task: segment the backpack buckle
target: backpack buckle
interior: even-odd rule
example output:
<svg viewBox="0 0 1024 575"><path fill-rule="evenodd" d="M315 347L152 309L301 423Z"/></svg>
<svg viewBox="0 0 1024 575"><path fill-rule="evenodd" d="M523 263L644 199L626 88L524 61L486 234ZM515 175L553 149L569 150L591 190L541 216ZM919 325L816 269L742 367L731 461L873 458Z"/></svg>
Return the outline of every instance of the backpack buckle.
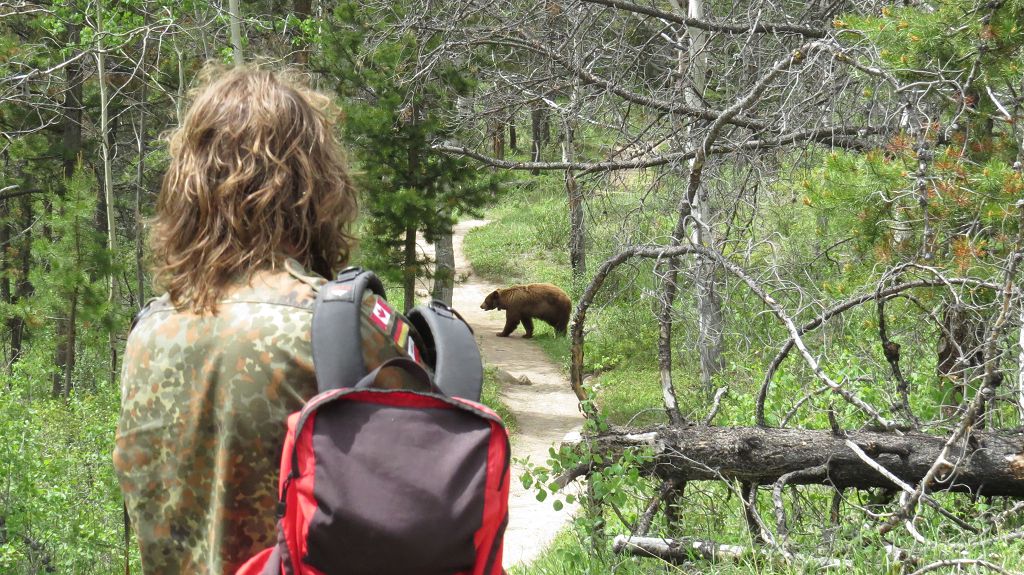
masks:
<svg viewBox="0 0 1024 575"><path fill-rule="evenodd" d="M348 266L341 271L337 274L336 281L346 282L351 281L357 277L364 270L359 266Z"/></svg>
<svg viewBox="0 0 1024 575"><path fill-rule="evenodd" d="M430 301L427 305L432 309L434 309L438 314L448 318L453 318L455 313L453 309L443 302L435 299Z"/></svg>

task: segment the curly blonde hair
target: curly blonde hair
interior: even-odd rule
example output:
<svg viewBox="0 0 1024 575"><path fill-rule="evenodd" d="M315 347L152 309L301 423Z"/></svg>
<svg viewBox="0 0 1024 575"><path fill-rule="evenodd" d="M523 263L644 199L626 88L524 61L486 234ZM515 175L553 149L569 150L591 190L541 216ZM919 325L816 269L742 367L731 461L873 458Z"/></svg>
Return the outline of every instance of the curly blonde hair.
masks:
<svg viewBox="0 0 1024 575"><path fill-rule="evenodd" d="M293 257L308 268L328 278L346 263L355 238L348 232L357 212L357 198L333 126L336 113L328 97L276 73L255 68L208 69L182 124L169 137L170 164L163 181L150 240L158 283L166 288L174 305L199 313L216 313L216 305L232 282L251 277L252 272L280 265L285 257Z"/></svg>

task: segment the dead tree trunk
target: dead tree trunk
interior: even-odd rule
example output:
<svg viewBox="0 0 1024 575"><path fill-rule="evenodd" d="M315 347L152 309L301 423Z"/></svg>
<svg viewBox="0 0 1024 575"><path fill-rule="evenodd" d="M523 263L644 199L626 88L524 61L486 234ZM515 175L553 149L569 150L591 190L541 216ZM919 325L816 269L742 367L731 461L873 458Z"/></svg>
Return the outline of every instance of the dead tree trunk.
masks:
<svg viewBox="0 0 1024 575"><path fill-rule="evenodd" d="M586 272L586 255L585 232L584 209L582 193L572 170L566 170L564 176L565 187L569 209L569 223L570 227L569 244L569 256L574 285L581 285ZM574 138L575 128L565 119L563 139L563 161L568 163L574 161L575 155L575 147Z"/></svg>
<svg viewBox="0 0 1024 575"><path fill-rule="evenodd" d="M946 413L952 413L963 400L966 382L973 378L984 362L982 343L984 336L984 328L981 318L962 306L955 304L946 305L942 317L943 326L937 346L937 370L940 386L946 390L946 396L943 405Z"/></svg>
<svg viewBox="0 0 1024 575"><path fill-rule="evenodd" d="M679 481L710 480L748 481L764 485L774 483L785 474L817 468L823 469L823 473L794 475L789 484L823 484L841 488L895 488L894 483L877 471L850 447L849 440L894 476L911 485L922 480L939 455L947 438L914 432L892 433L857 431L838 436L829 431L771 428L689 426L685 427L661 427L640 431L612 430L594 439L596 450L607 453L616 453L628 448L645 448L654 450L650 470L660 477ZM959 465L934 485L934 489L968 492L974 495L1024 497L1024 429L1012 432L974 433L961 448L966 455Z"/></svg>

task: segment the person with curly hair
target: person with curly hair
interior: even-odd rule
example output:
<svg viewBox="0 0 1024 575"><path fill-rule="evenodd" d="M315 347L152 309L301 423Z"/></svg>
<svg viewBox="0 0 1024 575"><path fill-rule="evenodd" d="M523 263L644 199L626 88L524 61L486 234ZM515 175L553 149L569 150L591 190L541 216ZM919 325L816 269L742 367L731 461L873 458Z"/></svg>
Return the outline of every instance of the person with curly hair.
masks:
<svg viewBox="0 0 1024 575"><path fill-rule="evenodd" d="M279 461L288 416L317 392L311 349L311 313L319 288L345 265L355 240L349 231L357 212L357 197L333 131L334 112L329 98L277 73L258 69L209 70L183 121L169 138L170 163L161 188L150 238L156 278L167 293L146 305L128 337L121 378L122 405L113 458L146 573L232 573L250 556L274 543ZM360 346L369 369L407 351L393 343L394 326L368 320L377 298L371 294L363 301L362 342L337 342ZM397 369L390 378L405 376Z"/></svg>

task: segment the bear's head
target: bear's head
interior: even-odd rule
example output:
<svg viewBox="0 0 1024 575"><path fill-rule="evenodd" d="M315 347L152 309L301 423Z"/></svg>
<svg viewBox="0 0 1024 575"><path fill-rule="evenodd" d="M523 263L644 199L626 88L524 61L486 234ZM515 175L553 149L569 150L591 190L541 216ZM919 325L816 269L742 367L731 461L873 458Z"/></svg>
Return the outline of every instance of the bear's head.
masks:
<svg viewBox="0 0 1024 575"><path fill-rule="evenodd" d="M500 291L496 290L487 295L484 301L481 305L481 309L486 310L502 309L501 304Z"/></svg>

